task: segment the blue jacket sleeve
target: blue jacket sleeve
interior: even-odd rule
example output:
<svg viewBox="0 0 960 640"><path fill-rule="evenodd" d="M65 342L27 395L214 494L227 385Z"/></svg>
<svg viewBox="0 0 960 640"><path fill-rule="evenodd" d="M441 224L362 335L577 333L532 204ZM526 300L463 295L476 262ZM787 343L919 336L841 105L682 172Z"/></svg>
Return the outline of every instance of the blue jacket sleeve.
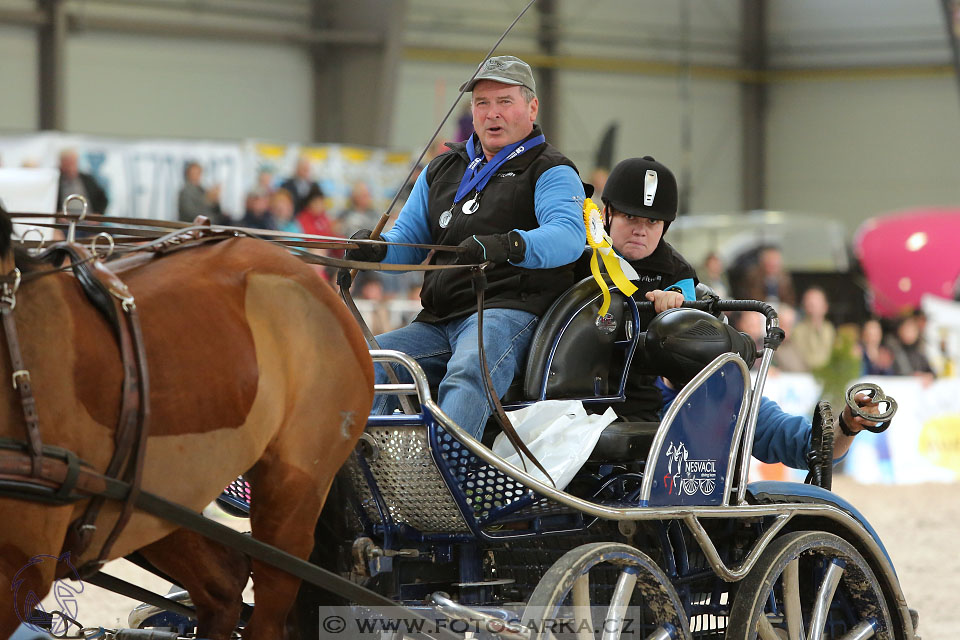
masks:
<svg viewBox="0 0 960 640"><path fill-rule="evenodd" d="M663 289L665 291L678 291L682 293L686 301L696 301L695 287L693 279L689 278L685 278Z"/></svg>
<svg viewBox="0 0 960 640"><path fill-rule="evenodd" d="M429 186L426 182L426 169L420 173L416 180L410 196L401 210L393 227L388 231L382 234L382 239L393 242L428 244L432 242L429 226L428 207ZM428 250L409 247L390 246L383 262L391 264L404 264L413 265L421 263L427 256Z"/></svg>
<svg viewBox="0 0 960 640"><path fill-rule="evenodd" d="M534 205L539 227L532 230L520 230L526 245L524 260L516 265L525 268L554 268L574 262L582 253L587 240L583 218L583 205L585 197L582 182L574 169L564 164L547 170L539 178L535 186Z"/></svg>

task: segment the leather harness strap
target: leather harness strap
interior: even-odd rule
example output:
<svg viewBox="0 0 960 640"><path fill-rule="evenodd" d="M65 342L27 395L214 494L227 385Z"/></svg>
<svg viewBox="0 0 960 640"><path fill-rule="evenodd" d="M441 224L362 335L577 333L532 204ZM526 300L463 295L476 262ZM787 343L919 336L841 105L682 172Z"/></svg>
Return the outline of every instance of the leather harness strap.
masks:
<svg viewBox="0 0 960 640"><path fill-rule="evenodd" d="M39 428L39 421L35 399L33 395L30 374L24 362L19 344L19 337L13 312L16 305L16 294L20 281L20 272L15 268L12 273L0 277L0 310L9 358L13 369L12 386L18 391L25 424L30 456L32 461L30 475L36 477L40 476L42 455L42 440Z"/></svg>
<svg viewBox="0 0 960 640"><path fill-rule="evenodd" d="M46 252L44 257L55 262L69 257L73 271L86 296L107 319L113 328L119 344L123 371L123 380L118 424L115 434L115 450L106 470L106 477L124 480L130 485L120 515L93 565L100 566L119 534L130 518L139 489L143 455L149 424L149 391L146 359L138 315L133 297L123 282L82 246L70 243L60 243ZM0 278L3 295L0 305L10 360L14 370L13 383L20 393L28 439L28 449L31 459L31 478L44 479L43 448L35 402L30 385L30 377L22 358L13 313L16 302L15 285L8 281L15 275L19 279L19 272ZM88 548L105 498L94 497L80 518L71 525L65 545L78 557ZM0 478L11 478L10 455L0 467ZM70 490L63 484L58 492L62 497Z"/></svg>

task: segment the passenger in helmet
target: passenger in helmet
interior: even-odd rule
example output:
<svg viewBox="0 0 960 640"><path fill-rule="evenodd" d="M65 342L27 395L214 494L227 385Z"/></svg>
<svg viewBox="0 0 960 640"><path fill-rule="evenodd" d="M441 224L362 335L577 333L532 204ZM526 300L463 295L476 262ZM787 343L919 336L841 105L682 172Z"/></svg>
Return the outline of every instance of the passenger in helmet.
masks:
<svg viewBox="0 0 960 640"><path fill-rule="evenodd" d="M680 306L684 300L695 300L695 288L698 282L695 270L663 237L677 214L678 192L676 179L669 169L649 156L624 160L614 167L605 184L602 197L604 222L614 248L637 272L639 278L633 282L639 289L632 296L639 301L652 301L657 312ZM638 372L629 374L625 402L613 406L620 418L633 422L656 422L662 402L659 390L654 385L655 376ZM655 313L641 314L641 330L653 317ZM587 264L578 265L580 277L588 277L590 273ZM611 367L616 371L623 366L621 362L614 362Z"/></svg>
<svg viewBox="0 0 960 640"><path fill-rule="evenodd" d="M644 353L649 365L661 374L655 384L660 390L663 400L662 412L666 411L682 388L704 367L723 353L732 352L741 356L749 368L755 361L757 354L753 338L729 326L711 314L692 309L674 308L660 314L651 322L644 336ZM753 456L766 463L780 462L792 468L807 469L806 453L811 450L812 425L806 418L784 412L774 400L763 396L759 410L753 448ZM834 463L843 458L851 445L854 438L865 426L877 424L853 415L849 406L845 406L835 426ZM867 394L858 394L857 402L868 413L879 413L878 405L870 402Z"/></svg>

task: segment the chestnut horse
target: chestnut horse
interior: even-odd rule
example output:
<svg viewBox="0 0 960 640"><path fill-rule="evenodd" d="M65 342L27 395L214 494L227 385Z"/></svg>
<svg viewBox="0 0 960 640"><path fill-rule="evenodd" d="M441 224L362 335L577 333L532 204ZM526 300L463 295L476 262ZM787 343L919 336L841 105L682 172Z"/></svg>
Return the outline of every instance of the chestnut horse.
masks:
<svg viewBox="0 0 960 640"><path fill-rule="evenodd" d="M333 478L363 430L373 397L373 367L361 332L336 294L308 267L282 249L255 239L233 238L145 260L120 274L137 301L149 369L151 416L141 488L200 512L239 473L246 473L252 486L252 536L305 559L312 551L314 527ZM16 293L15 317L23 358L30 373L44 443L69 449L102 473L113 454L122 379L120 352L110 326L89 303L73 275L62 273L25 280ZM140 549L160 569L182 583L190 592L198 612L200 637L226 640L237 621L250 564L242 555L136 510L109 553L113 559ZM55 577L58 564L35 559L72 550L64 547L68 525L83 513L88 500L60 506L0 497L0 638L5 638L18 626L28 592L44 596ZM256 606L243 637L256 640L283 638L283 626L300 581L270 566L252 562ZM25 423L17 393L10 385L12 370L5 343L0 341L0 437L26 439ZM92 542L82 556L70 558L74 567L95 559L119 514L120 505L108 501L100 512ZM14 268L10 219L0 210L0 276Z"/></svg>

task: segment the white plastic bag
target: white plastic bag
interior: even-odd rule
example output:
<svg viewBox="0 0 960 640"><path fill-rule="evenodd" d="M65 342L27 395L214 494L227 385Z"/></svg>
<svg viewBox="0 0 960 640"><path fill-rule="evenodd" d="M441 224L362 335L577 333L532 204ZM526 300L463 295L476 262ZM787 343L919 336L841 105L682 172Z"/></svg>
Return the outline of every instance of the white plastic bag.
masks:
<svg viewBox="0 0 960 640"><path fill-rule="evenodd" d="M513 411L508 414L520 438L552 477L558 489L563 489L580 469L593 450L604 428L618 417L610 407L601 415L588 415L580 400L547 400ZM522 471L523 466L517 453L505 434L501 433L496 437L492 450L507 462ZM527 473L548 484L550 483L539 469L527 460Z"/></svg>

